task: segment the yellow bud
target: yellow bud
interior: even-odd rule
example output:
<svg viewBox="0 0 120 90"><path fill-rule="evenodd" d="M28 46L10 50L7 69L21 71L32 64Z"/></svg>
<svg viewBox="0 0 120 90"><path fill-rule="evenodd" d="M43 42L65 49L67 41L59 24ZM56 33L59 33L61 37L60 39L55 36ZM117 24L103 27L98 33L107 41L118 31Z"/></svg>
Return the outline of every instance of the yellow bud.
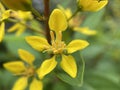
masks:
<svg viewBox="0 0 120 90"><path fill-rule="evenodd" d="M108 2L108 0L78 0L78 4L79 8L83 11L98 11L104 7L104 5L105 7Z"/></svg>
<svg viewBox="0 0 120 90"><path fill-rule="evenodd" d="M5 5L9 8L15 10L26 10L24 11L28 10L31 10L32 5L32 1L30 0L1 0L3 3Z"/></svg>

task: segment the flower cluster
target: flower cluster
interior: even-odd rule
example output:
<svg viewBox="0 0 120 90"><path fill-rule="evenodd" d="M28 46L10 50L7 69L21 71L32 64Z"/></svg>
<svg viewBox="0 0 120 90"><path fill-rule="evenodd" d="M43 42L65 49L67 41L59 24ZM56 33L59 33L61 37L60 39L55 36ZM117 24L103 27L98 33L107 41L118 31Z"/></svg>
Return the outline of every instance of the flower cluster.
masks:
<svg viewBox="0 0 120 90"><path fill-rule="evenodd" d="M93 31L88 28L90 27L79 27L79 26L81 22L78 21L79 15L74 15L71 10L72 9L65 9L59 5L59 9L54 9L51 14L47 17L43 17L42 20L47 24L49 29L46 31L44 37L35 35L31 36L27 36L25 37L25 41L34 49L40 52L42 53L40 54L46 53L50 56L46 60L44 57L43 61L39 67L36 67L34 63L35 61L35 56L33 55L29 52L25 50L21 49L18 50L18 54L21 60L12 61L10 62L4 63L4 68L11 72L15 75L20 77L15 83L12 89L13 90L24 90L29 86L29 90L43 90L43 80L47 74L48 74L52 71L58 66L60 66L63 71L70 77L74 79L75 78L77 77L78 73L78 68L77 63L75 58L72 54L87 47L90 44L85 40L77 39L71 40L68 44L63 40L63 35L64 31L69 30L69 28L72 28L74 32L75 31L88 35L92 35L96 34L96 31ZM30 21L34 19L32 12L36 16L38 20L40 20L42 16L37 12L33 9L31 0L19 0L15 1L1 0L3 2L1 3L0 1L0 42L2 42L5 32L5 23L6 21L10 22L14 22L15 24L8 29L7 32L12 32L17 31L16 34L18 36L26 30L26 28L30 27L29 30L32 27L28 26L28 21ZM77 3L78 7L77 12L84 11L97 11L101 9L107 4L108 0L77 0ZM45 38L47 32L50 36L49 40ZM10 9L6 10L2 4L3 3ZM61 59L60 61L56 60L58 55L62 58ZM33 79L30 81L29 83L29 79Z"/></svg>
<svg viewBox="0 0 120 90"><path fill-rule="evenodd" d="M31 79L33 79L30 85L30 90L42 90L43 87L42 82L42 81L37 79L36 77L37 76L35 75L40 73L36 71L38 70L34 67L33 63L35 59L35 58L32 54L25 50L21 49L18 50L19 55L22 60L23 61L17 61L19 60L10 62L4 64L4 66L7 70L11 72L15 75L21 76L16 82L13 87L12 90L23 90L27 87L28 83L28 79L31 77L34 77Z"/></svg>
<svg viewBox="0 0 120 90"><path fill-rule="evenodd" d="M17 30L16 35L18 36L25 31L26 27L24 24L28 23L26 22L33 19L33 17L30 11L24 11L18 10L20 11L16 11L9 9L11 10L5 10L5 9L1 3L0 4L0 43L2 41L5 33L5 20L12 20L10 19L16 20L16 24L8 29L8 32L12 32L16 30Z"/></svg>
<svg viewBox="0 0 120 90"><path fill-rule="evenodd" d="M81 22L79 12L75 17L71 18L72 16L72 12L70 8L64 9L62 6L58 5L58 8L64 12L68 20L69 27L73 29L72 30L79 32L85 35L95 35L97 32L94 30L92 30L88 27L81 27L79 26L82 21ZM70 20L69 21L69 19L70 19Z"/></svg>
<svg viewBox="0 0 120 90"><path fill-rule="evenodd" d="M56 9L51 13L49 21L49 26L51 30L50 32L51 36L51 44L49 44L45 38L37 36L30 36L26 37L26 41L35 49L39 51L52 52L53 56L53 57L49 59L44 61L41 66L42 68L39 70L41 71L40 78L42 77L51 71L56 67L57 63L55 59L57 54L59 54L63 57L62 58L60 65L62 69L72 77L75 78L77 74L77 68L75 60L73 56L69 55L70 54L75 52L75 51L83 49L89 45L87 41L76 39L78 40L75 40L71 41L67 46L63 40L62 42L62 31L66 31L65 30L67 27L68 26L66 17L65 16L61 10L57 9ZM64 54L64 52L67 52L68 55ZM54 34L55 32L55 36Z"/></svg>

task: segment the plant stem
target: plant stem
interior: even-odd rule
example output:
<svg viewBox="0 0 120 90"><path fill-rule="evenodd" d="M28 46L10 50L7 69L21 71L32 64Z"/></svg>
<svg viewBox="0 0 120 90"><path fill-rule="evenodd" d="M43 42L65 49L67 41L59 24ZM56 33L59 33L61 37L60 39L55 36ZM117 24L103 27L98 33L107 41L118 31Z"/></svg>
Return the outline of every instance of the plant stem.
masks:
<svg viewBox="0 0 120 90"><path fill-rule="evenodd" d="M49 13L49 1L51 0L44 0L44 13L45 21L45 25L46 37L49 43L51 42L50 33L49 24L48 26Z"/></svg>
<svg viewBox="0 0 120 90"><path fill-rule="evenodd" d="M68 20L69 21L79 12L79 8L77 8L77 9Z"/></svg>
<svg viewBox="0 0 120 90"><path fill-rule="evenodd" d="M40 34L44 34L44 35L46 34L42 31L36 29L27 24L20 22L20 23L33 31L38 32Z"/></svg>
<svg viewBox="0 0 120 90"><path fill-rule="evenodd" d="M82 53L79 54L82 61L82 68L81 79L80 77L81 82L79 86L82 86L83 84L84 75L85 71L84 73L85 69L85 61L82 55L80 54Z"/></svg>
<svg viewBox="0 0 120 90"><path fill-rule="evenodd" d="M32 9L32 13L38 17L38 19L43 21L44 19L42 15L41 17L41 15L36 9L32 8L31 11Z"/></svg>
<svg viewBox="0 0 120 90"><path fill-rule="evenodd" d="M41 34L45 34L44 35L46 34L42 31L36 29L27 24L23 23L18 20L12 19L8 19L8 21L15 23L19 23L25 26L29 29L33 31L37 32Z"/></svg>

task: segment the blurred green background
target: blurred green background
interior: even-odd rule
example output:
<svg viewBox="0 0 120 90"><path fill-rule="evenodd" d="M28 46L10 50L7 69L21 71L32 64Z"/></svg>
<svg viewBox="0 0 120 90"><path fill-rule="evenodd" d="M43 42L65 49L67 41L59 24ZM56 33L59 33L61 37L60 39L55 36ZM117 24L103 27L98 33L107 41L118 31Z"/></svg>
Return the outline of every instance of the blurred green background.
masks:
<svg viewBox="0 0 120 90"><path fill-rule="evenodd" d="M44 90L120 90L120 0L109 0L109 2L107 6L103 9L97 12L81 12L81 16L84 17L84 18L80 26L87 26L97 31L97 34L93 36L89 36L85 35L75 32L73 37L87 40L90 44L89 47L88 47L80 52L73 54L78 61L80 58L80 62L82 62L80 56L79 58L78 53L80 53L83 55L85 62L85 70L83 82L82 86L81 84L81 80L79 81L74 80L70 78L67 78L65 82L64 81L65 75L63 79L63 77L58 78L56 74L56 76L52 76L52 74L48 75L44 81ZM29 51L36 56L36 60L35 64L37 67L37 65L44 57L42 54L34 50L25 42L24 37L31 34L29 33L31 32L27 32L18 37L17 37L13 34L11 34L7 33L2 43L0 43L0 90L11 90L11 88L15 81L18 77L14 76L3 68L3 63L14 60L19 59L17 52L18 48L21 48ZM63 5L66 8L71 8L73 13L76 7L76 0L65 0L67 1L59 0L51 0L51 10L57 6L59 4ZM41 0L34 0L34 4L37 10L43 11L43 4ZM67 41L69 41L73 38L69 38L70 34L71 31L68 30L63 34L66 35L63 39ZM82 63L80 63L80 69L82 69ZM37 1L38 2L40 3L38 5ZM80 75L82 74L80 71Z"/></svg>

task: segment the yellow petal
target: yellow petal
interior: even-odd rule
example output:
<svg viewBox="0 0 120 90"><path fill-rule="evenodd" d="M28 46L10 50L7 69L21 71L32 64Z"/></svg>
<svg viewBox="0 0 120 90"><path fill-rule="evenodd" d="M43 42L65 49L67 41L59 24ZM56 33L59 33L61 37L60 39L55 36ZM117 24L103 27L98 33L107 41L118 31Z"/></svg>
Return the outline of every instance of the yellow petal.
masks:
<svg viewBox="0 0 120 90"><path fill-rule="evenodd" d="M50 29L56 31L56 32L63 31L67 28L68 25L67 20L64 14L61 10L57 9L54 9L50 16L49 23L49 25Z"/></svg>
<svg viewBox="0 0 120 90"><path fill-rule="evenodd" d="M97 32L95 30L91 30L87 27L75 27L74 30L84 34L87 35L95 35Z"/></svg>
<svg viewBox="0 0 120 90"><path fill-rule="evenodd" d="M15 83L12 89L13 90L25 90L26 86L27 88L28 82L27 83L28 79L27 77L26 77L22 77L18 79Z"/></svg>
<svg viewBox="0 0 120 90"><path fill-rule="evenodd" d="M11 27L6 31L11 32L12 32L16 31L19 26L19 23L17 23Z"/></svg>
<svg viewBox="0 0 120 90"><path fill-rule="evenodd" d="M15 74L19 74L25 71L26 68L25 67L23 62L19 61L12 61L14 62L9 62L2 65L6 68L4 69L6 69L11 72Z"/></svg>
<svg viewBox="0 0 120 90"><path fill-rule="evenodd" d="M20 18L25 20L29 19L27 20L33 19L32 13L29 11L20 11L20 10L16 13L18 13L18 17L16 18Z"/></svg>
<svg viewBox="0 0 120 90"><path fill-rule="evenodd" d="M6 10L5 9L1 3L0 4L0 10L2 13Z"/></svg>
<svg viewBox="0 0 120 90"><path fill-rule="evenodd" d="M37 73L38 71L38 75L41 80L45 75L49 73L56 67L57 63L55 60L55 56L53 56L53 57L44 61L41 66L38 70Z"/></svg>
<svg viewBox="0 0 120 90"><path fill-rule="evenodd" d="M34 78L34 79L30 85L30 90L43 90L43 85L41 81Z"/></svg>
<svg viewBox="0 0 120 90"><path fill-rule="evenodd" d="M70 8L65 9L60 5L58 5L58 8L64 12L68 20L72 15L72 12Z"/></svg>
<svg viewBox="0 0 120 90"><path fill-rule="evenodd" d="M33 55L27 51L22 49L19 49L18 51L20 58L29 64L32 65L32 64L35 59L34 55Z"/></svg>
<svg viewBox="0 0 120 90"><path fill-rule="evenodd" d="M6 10L3 14L1 20L4 20L10 17L11 11L12 10Z"/></svg>
<svg viewBox="0 0 120 90"><path fill-rule="evenodd" d="M0 43L2 41L4 36L5 30L4 31L5 25L5 23L3 21L0 25Z"/></svg>
<svg viewBox="0 0 120 90"><path fill-rule="evenodd" d="M108 2L108 0L78 0L78 3L80 7L83 11L97 11L103 8ZM88 2L89 2L89 3L88 4Z"/></svg>
<svg viewBox="0 0 120 90"><path fill-rule="evenodd" d="M87 41L83 40L74 40L72 41L68 44L66 48L68 53L72 53L78 50L79 50L83 49L89 45L89 43Z"/></svg>
<svg viewBox="0 0 120 90"><path fill-rule="evenodd" d="M75 78L77 74L77 68L75 60L71 55L68 56L62 55L62 60L60 64L63 70L67 73L73 78Z"/></svg>
<svg viewBox="0 0 120 90"><path fill-rule="evenodd" d="M50 46L45 38L40 37L36 36L30 36L26 37L26 39L27 43L35 49L39 51L43 51L45 49L50 47Z"/></svg>
<svg viewBox="0 0 120 90"><path fill-rule="evenodd" d="M21 27L20 26L16 32L16 36L20 36L26 29L26 27L24 26Z"/></svg>

